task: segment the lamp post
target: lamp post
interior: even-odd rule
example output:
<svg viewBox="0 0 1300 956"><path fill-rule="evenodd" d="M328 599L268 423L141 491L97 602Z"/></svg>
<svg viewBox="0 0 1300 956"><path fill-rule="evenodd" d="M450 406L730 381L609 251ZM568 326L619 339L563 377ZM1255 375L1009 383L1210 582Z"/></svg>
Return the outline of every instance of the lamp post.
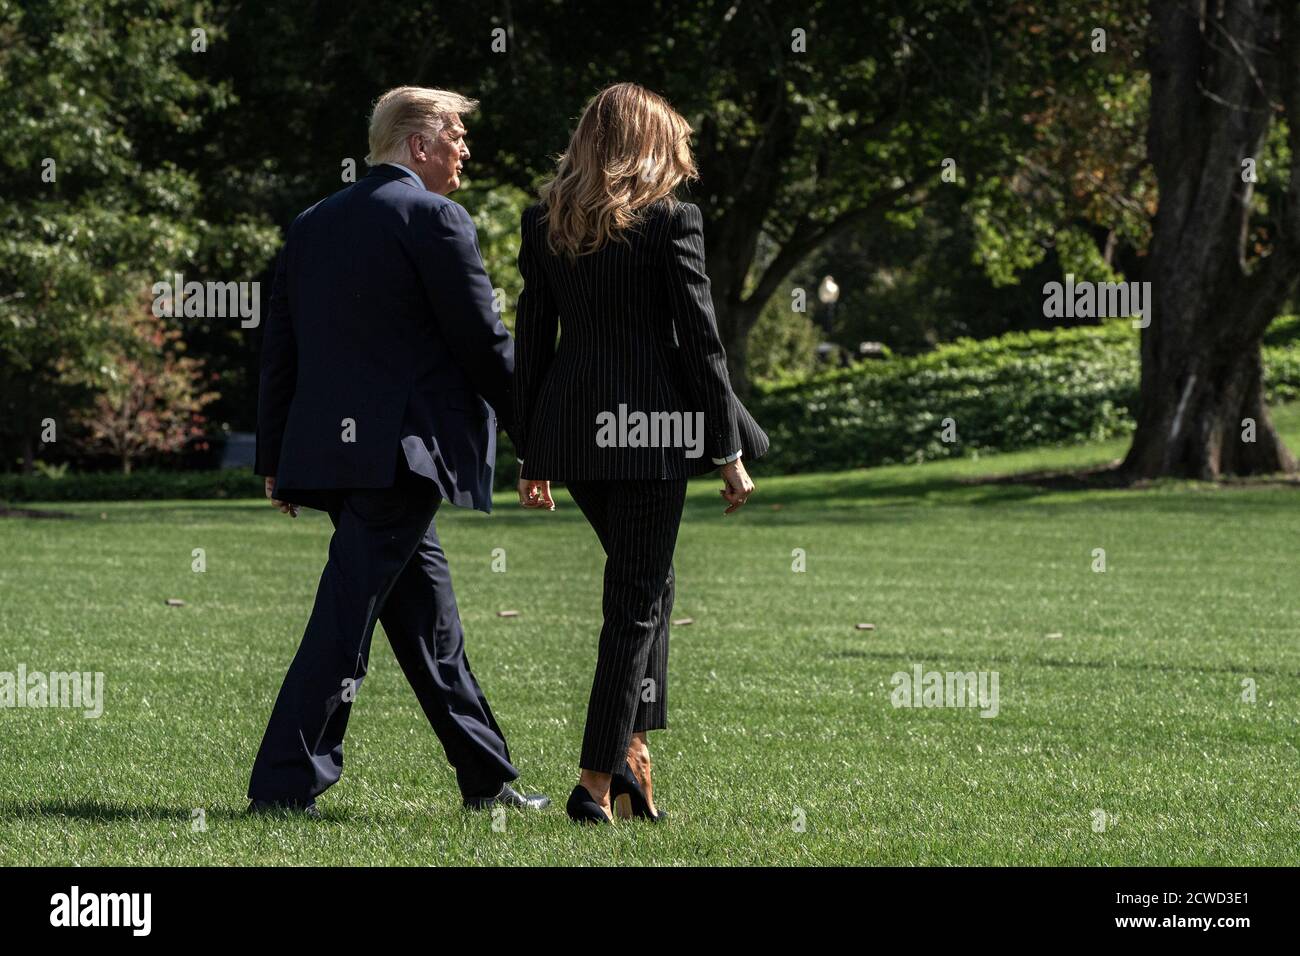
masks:
<svg viewBox="0 0 1300 956"><path fill-rule="evenodd" d="M824 323L826 335L829 339L832 332L835 307L840 294L840 288L832 276L828 274L820 282L817 294L819 300L825 308L825 319Z"/></svg>
<svg viewBox="0 0 1300 956"><path fill-rule="evenodd" d="M824 339L817 348L817 353L820 360L824 362L834 360L838 350L831 340L834 318L835 306L840 294L840 288L832 276L828 274L820 281L817 292L817 297L823 307L823 317ZM842 360L835 364L843 364Z"/></svg>

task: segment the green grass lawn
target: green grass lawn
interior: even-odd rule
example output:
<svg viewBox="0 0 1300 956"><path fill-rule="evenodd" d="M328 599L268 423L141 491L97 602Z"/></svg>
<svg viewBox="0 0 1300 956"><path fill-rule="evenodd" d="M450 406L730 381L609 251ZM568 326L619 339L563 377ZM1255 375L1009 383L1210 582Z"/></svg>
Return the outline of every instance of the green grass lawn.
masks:
<svg viewBox="0 0 1300 956"><path fill-rule="evenodd" d="M99 720L66 710L0 709L0 862L7 864L1299 864L1300 518L1296 487L1222 487L1168 482L1143 491L1077 490L969 482L981 476L1102 462L1123 452L1112 444L827 475L765 478L745 511L723 520L714 479L693 484L677 553L677 615L695 621L672 632L671 728L652 737L659 804L673 815L667 825L622 824L601 832L570 826L561 806L573 782L599 621L601 560L594 536L566 496L554 514L523 513L504 496L494 517L447 509L438 519L458 588L470 655L529 787L545 789L557 803L543 814L508 814L499 832L488 815L462 812L451 771L380 633L350 725L344 779L320 799L325 821L241 817L248 771L275 694L306 620L329 536L329 520L312 512L293 522L259 501L56 504L74 520L0 519L0 671L103 671L107 702ZM999 714L988 720L972 709L893 708L892 674L922 670L998 672ZM1300 407L1278 414L1293 447L1300 447ZM192 572L192 549L206 549L207 572ZM495 548L506 549L506 573L491 570ZM1093 549L1105 548L1106 573L1093 572ZM792 572L793 549L806 552L806 572ZM1244 680L1255 683L1255 703L1242 701ZM207 828L196 832L190 819L201 808Z"/></svg>

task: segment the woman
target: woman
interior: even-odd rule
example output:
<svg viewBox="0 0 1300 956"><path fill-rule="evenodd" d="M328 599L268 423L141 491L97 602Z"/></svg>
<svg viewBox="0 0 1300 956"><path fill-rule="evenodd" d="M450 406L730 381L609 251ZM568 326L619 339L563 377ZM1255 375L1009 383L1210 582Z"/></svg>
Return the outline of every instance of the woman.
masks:
<svg viewBox="0 0 1300 956"><path fill-rule="evenodd" d="M739 509L755 489L742 460L765 453L768 440L733 394L711 304L699 208L673 198L678 185L698 177L689 146L690 126L661 97L633 83L607 87L589 102L553 177L541 190L541 202L523 213L519 268L524 281L517 312L515 400L519 435L521 505L554 509L548 482L562 480L595 531L606 554L602 628L581 753L579 783L569 799L568 812L576 822L609 823L613 800L620 814L656 821L647 733L666 726L668 632L675 590L672 561L688 478L720 466L728 515Z"/></svg>

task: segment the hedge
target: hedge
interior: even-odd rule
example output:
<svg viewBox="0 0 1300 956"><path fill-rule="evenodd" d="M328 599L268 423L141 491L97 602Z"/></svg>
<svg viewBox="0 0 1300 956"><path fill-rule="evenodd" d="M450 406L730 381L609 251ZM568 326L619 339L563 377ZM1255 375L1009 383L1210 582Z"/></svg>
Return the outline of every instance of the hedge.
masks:
<svg viewBox="0 0 1300 956"><path fill-rule="evenodd" d="M1047 445L1065 445L1131 434L1139 379L1138 333L1126 319L1099 326L1011 334L980 341L964 339L922 355L861 364L799 381L758 387L748 407L771 438L772 449L762 463L766 472L833 470L960 456L973 451L1007 451ZM1271 403L1300 398L1300 348L1295 345L1297 326L1285 324L1264 348L1266 392ZM942 440L949 419L954 441Z"/></svg>
<svg viewBox="0 0 1300 956"><path fill-rule="evenodd" d="M68 474L58 478L40 475L0 474L0 501L19 502L52 501L211 499L259 497L263 495L263 479L253 475L249 469L233 469L210 471L168 471L143 469L126 476L118 472Z"/></svg>
<svg viewBox="0 0 1300 956"><path fill-rule="evenodd" d="M922 355L869 362L805 379L758 386L747 405L771 438L771 449L760 465L763 472L827 471L958 456L974 451L1006 451L1119 437L1131 433L1138 385L1138 334L1126 319L1099 326L1017 333L980 341L964 339ZM245 469L195 472L143 470L129 476L113 473L75 474L56 479L38 475L0 474L0 502L256 497L262 495L262 481ZM1300 316L1276 319L1264 340L1265 388L1270 404L1300 400ZM518 470L509 440L501 434L495 484L498 489L513 488ZM956 440L944 442L945 419L951 419Z"/></svg>

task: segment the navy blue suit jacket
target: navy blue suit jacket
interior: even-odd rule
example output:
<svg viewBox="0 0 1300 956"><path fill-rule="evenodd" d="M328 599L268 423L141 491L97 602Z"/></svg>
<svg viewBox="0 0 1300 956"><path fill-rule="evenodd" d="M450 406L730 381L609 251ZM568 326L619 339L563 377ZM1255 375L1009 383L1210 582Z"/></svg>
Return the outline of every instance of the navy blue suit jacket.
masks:
<svg viewBox="0 0 1300 956"><path fill-rule="evenodd" d="M401 458L454 505L490 511L498 423L512 434L514 344L493 306L493 291L481 260L475 227L463 207L443 196L425 191L397 167L379 164L365 177L304 211L293 223L279 257L263 336L255 472L276 477L276 498L317 508L330 508L338 489L391 487Z"/></svg>

